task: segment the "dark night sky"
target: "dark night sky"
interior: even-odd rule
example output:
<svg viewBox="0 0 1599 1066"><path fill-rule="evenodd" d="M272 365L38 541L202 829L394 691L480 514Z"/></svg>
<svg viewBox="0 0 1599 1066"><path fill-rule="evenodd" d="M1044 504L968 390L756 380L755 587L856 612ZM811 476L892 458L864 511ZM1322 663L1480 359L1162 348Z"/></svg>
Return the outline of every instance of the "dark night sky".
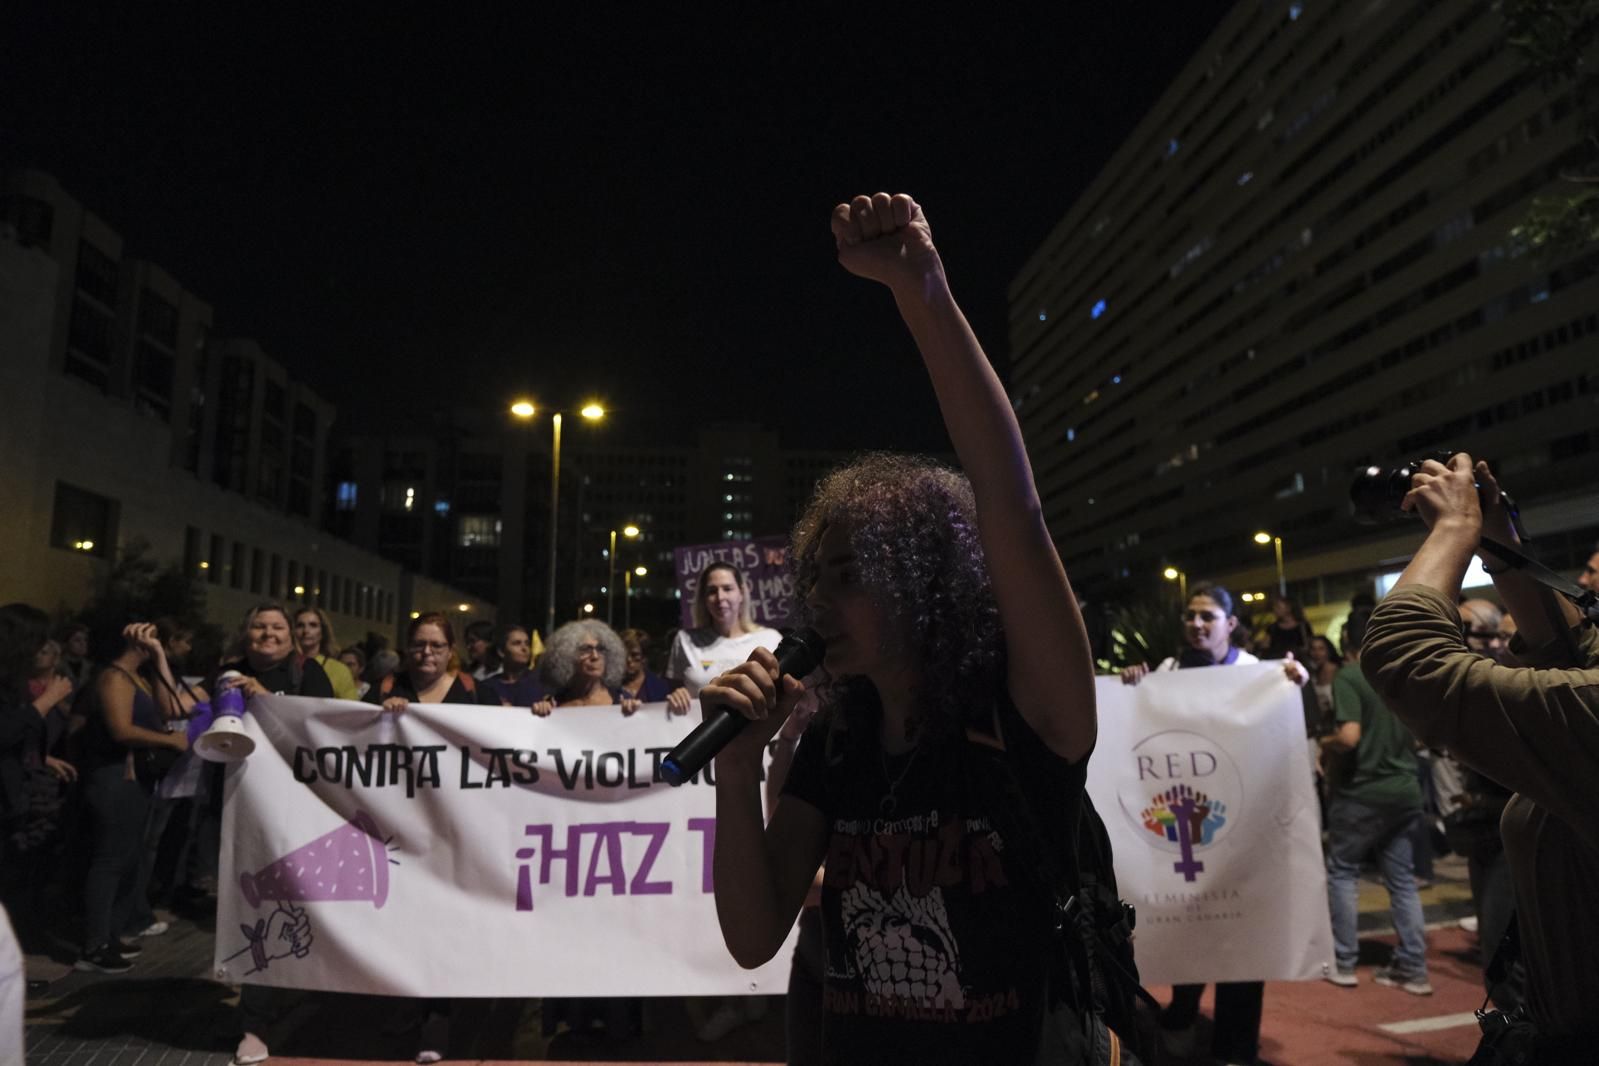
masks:
<svg viewBox="0 0 1599 1066"><path fill-rule="evenodd" d="M392 6L270 5L251 17L205 5L23 3L0 13L0 163L44 168L124 235L129 253L157 262L214 307L219 331L249 336L340 404L342 422L361 424L433 403L499 402L517 391L566 401L592 389L617 407L619 436L658 439L690 416L754 419L781 428L789 445L944 447L931 396L884 291L846 276L832 260L828 209L854 192L911 190L926 206L958 294L997 362L1005 353L1005 285L1203 40L1229 5L1213 2L954 5L924 22L884 9L802 5L449 5L411 13Z"/></svg>

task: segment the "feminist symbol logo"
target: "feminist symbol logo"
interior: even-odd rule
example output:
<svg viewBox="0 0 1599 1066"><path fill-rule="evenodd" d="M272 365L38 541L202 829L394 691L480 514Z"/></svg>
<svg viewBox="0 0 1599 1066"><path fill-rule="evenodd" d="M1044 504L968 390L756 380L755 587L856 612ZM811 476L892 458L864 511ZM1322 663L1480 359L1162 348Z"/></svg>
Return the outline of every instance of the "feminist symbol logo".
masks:
<svg viewBox="0 0 1599 1066"><path fill-rule="evenodd" d="M1181 855L1172 868L1188 882L1195 882L1205 865L1194 858L1194 848L1212 845L1217 834L1226 825L1225 804L1212 800L1203 792L1197 792L1187 785L1177 785L1152 797L1151 804L1142 811L1143 825L1151 834L1178 845Z"/></svg>

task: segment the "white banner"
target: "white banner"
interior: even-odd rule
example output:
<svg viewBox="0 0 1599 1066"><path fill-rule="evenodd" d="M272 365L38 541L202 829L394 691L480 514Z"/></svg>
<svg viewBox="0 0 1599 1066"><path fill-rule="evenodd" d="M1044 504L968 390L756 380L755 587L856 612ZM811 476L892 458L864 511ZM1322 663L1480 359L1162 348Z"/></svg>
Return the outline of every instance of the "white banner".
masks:
<svg viewBox="0 0 1599 1066"><path fill-rule="evenodd" d="M1280 663L1152 673L1135 687L1107 677L1098 680L1099 739L1089 765L1088 790L1112 837L1119 892L1137 908L1136 957L1142 979L1149 984L1320 978L1333 956L1319 810L1307 750L1300 693L1283 677Z"/></svg>
<svg viewBox="0 0 1599 1066"><path fill-rule="evenodd" d="M525 710L448 704L416 705L398 716L359 702L258 696L244 720L257 749L227 772L215 971L221 981L420 997L772 994L785 990L793 940L760 970L740 970L722 943L711 890L715 787L697 779L675 790L655 779L659 761L697 721L699 713L668 719L664 704L646 705L630 719L614 708L567 708L539 720Z"/></svg>

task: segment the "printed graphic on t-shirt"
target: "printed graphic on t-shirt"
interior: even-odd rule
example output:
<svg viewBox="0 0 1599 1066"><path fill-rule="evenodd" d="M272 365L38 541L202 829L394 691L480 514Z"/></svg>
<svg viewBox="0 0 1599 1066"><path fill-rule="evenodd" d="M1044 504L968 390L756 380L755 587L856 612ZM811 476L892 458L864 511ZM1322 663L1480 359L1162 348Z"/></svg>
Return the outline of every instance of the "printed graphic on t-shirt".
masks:
<svg viewBox="0 0 1599 1066"><path fill-rule="evenodd" d="M852 941L854 968L871 996L905 1001L928 1008L965 1007L965 995L960 976L960 951L949 922L941 890L936 888L920 899L912 896L903 882L890 898L859 882L842 896L843 923Z"/></svg>
<svg viewBox="0 0 1599 1066"><path fill-rule="evenodd" d="M1000 859L1004 843L987 818L940 817L937 810L900 819L840 819L835 822L825 869L824 887L837 890L838 925L844 939L831 954L824 1008L835 1015L962 1023L991 1020L1015 1010L1019 1004L1013 975L993 957L973 973L969 950L991 957L997 948L981 932L1005 910L989 894L1011 885ZM978 937L976 945L963 948L962 932Z"/></svg>

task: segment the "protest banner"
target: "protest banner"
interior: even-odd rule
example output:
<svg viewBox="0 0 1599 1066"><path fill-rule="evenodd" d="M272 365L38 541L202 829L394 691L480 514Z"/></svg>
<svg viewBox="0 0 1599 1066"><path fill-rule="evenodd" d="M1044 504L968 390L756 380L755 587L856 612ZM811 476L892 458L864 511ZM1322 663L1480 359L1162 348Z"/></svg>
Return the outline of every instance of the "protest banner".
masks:
<svg viewBox="0 0 1599 1066"><path fill-rule="evenodd" d="M692 605L697 594L697 582L700 572L713 562L725 562L736 566L744 573L754 621L759 625L780 629L788 625L793 589L792 578L786 566L787 538L781 535L675 548L674 561L677 584L681 594L680 627L687 629L693 627Z"/></svg>
<svg viewBox="0 0 1599 1066"><path fill-rule="evenodd" d="M248 759L227 769L215 968L219 981L421 997L771 994L785 990L793 939L759 970L742 971L723 945L711 892L715 784L699 778L673 790L658 779L659 760L700 720L697 704L687 717L669 717L663 704L646 705L630 719L607 707L559 709L543 720L523 709L416 703L399 715L348 701L269 696L253 698L243 722L257 747Z"/></svg>
<svg viewBox="0 0 1599 1066"><path fill-rule="evenodd" d="M1098 741L1088 767L1088 791L1112 838L1119 891L1137 910L1136 956L1142 980L1150 984L1319 979L1333 957L1319 810L1305 736L1300 692L1284 679L1280 663L1151 673L1134 687L1109 677L1098 679Z"/></svg>
<svg viewBox="0 0 1599 1066"><path fill-rule="evenodd" d="M244 722L257 750L228 771L215 975L225 981L409 996L582 996L771 994L785 989L791 944L756 971L737 968L722 944L711 891L715 788L702 779L673 790L658 780L659 761L699 718L670 718L658 703L625 720L615 708L562 708L546 720L509 708L417 703L400 715L345 701L259 697ZM1099 739L1089 765L1088 789L1113 839L1120 893L1138 908L1136 955L1146 984L1318 978L1332 954L1318 809L1307 756L1300 697L1274 664L1152 674L1134 688L1109 678L1098 681Z"/></svg>

